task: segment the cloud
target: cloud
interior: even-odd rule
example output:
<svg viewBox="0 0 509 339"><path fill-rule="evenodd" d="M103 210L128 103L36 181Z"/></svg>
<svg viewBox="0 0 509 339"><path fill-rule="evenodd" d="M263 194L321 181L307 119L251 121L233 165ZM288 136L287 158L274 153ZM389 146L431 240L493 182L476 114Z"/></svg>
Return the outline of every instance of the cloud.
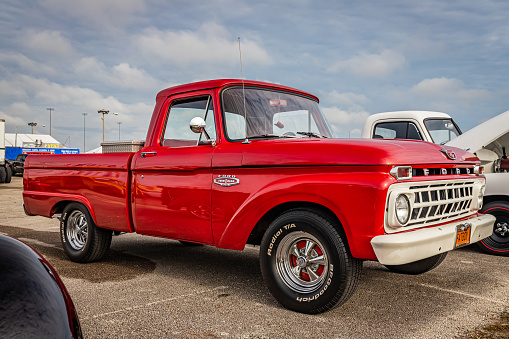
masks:
<svg viewBox="0 0 509 339"><path fill-rule="evenodd" d="M466 124L473 124L481 112L484 114L493 114L500 111L489 112L486 108L496 105L496 98L504 95L499 90L491 91L486 89L476 88L470 88L461 80L454 78L449 78L444 77L425 79L407 89L401 89L386 93L386 97L391 101L390 105L381 109L386 111L401 110L428 110L446 112L455 116L455 119L460 120L465 118L470 120ZM473 118L468 118L469 114Z"/></svg>
<svg viewBox="0 0 509 339"><path fill-rule="evenodd" d="M74 86L66 86L43 79L38 79L26 76L21 76L21 82L25 88L32 92L33 97L55 105L60 104L71 104L80 107L84 110L92 111L96 111L101 108L106 108L113 112L118 112L123 110L124 106L119 100L113 97L104 97L99 93L91 89Z"/></svg>
<svg viewBox="0 0 509 339"><path fill-rule="evenodd" d="M60 13L68 17L73 18L85 24L103 27L113 27L131 22L134 19L144 14L146 10L145 2L142 0L75 0L71 1L67 0L43 0L42 5L52 12Z"/></svg>
<svg viewBox="0 0 509 339"><path fill-rule="evenodd" d="M141 34L135 37L135 44L137 49L149 57L157 57L159 60L180 65L221 64L237 65L239 62L239 49L237 37L228 32L226 28L213 22L209 22L203 24L198 30L194 31L185 30L171 31L172 30L162 31L156 28L148 28ZM243 62L254 64L258 64L267 65L272 63L272 60L267 52L255 41L248 39L241 39Z"/></svg>
<svg viewBox="0 0 509 339"><path fill-rule="evenodd" d="M75 73L83 77L101 81L116 86L123 88L128 88L142 90L152 91L160 89L166 85L166 83L161 82L147 74L144 70L132 67L127 63L121 63L111 68L109 68L103 63L92 57L87 57L81 59L75 66Z"/></svg>
<svg viewBox="0 0 509 339"><path fill-rule="evenodd" d="M0 98L5 99L19 99L28 97L26 92L23 87L17 86L12 86L11 82L5 80L1 80L0 83Z"/></svg>
<svg viewBox="0 0 509 339"><path fill-rule="evenodd" d="M409 92L414 95L423 98L435 100L454 100L470 102L485 99L490 95L489 91L481 89L467 89L464 83L460 80L452 78L446 78L442 77L442 78L425 79L411 88Z"/></svg>
<svg viewBox="0 0 509 339"><path fill-rule="evenodd" d="M63 110L68 111L71 106L76 113L87 112L97 112L98 109L105 109L127 115L132 114L148 113L149 117L152 110L152 106L144 103L126 104L111 96L105 97L99 93L91 89L74 86L66 86L43 79L34 78L26 75L21 75L15 80L9 82L10 87L18 91L22 90L39 105L51 105L56 108L54 114L59 115ZM26 103L23 110L16 110L16 112L28 112ZM6 112L14 113L14 108L18 108L21 106L14 106ZM75 121L66 119L70 125ZM61 110L58 106L68 107Z"/></svg>
<svg viewBox="0 0 509 339"><path fill-rule="evenodd" d="M20 126L24 126L28 123L27 118L30 120L30 118L33 114L33 110L25 103L14 103L2 111L0 111L0 119L4 119L7 125L13 127L18 125Z"/></svg>
<svg viewBox="0 0 509 339"><path fill-rule="evenodd" d="M336 90L330 92L325 94L322 102L326 102L333 105L321 104L321 109L326 116L330 123L336 136L339 137L360 137L360 128L369 114L362 105L369 102L369 100L365 95L348 92L341 93Z"/></svg>
<svg viewBox="0 0 509 339"><path fill-rule="evenodd" d="M122 123L121 127L123 138L138 139L144 139L153 109L153 103L138 102L127 104L112 96L104 96L92 89L74 86L62 85L48 80L21 75L5 83L16 91L24 91L28 97L25 103L16 102L10 106L2 109L0 117L6 120L8 132L13 133L16 125L20 125L19 132L24 133L30 132L26 124L32 121L38 123L37 132L49 134L49 112L45 109L50 106L55 109L52 113L52 135L62 142L71 135L74 135L73 140L74 145L82 145L81 137L83 129L83 112L88 113L86 117L87 141L87 150L94 145L99 145L102 140L102 122L97 111L102 108L119 114L115 116L110 113L105 120L106 140L118 140L118 122ZM43 123L47 127L42 127Z"/></svg>
<svg viewBox="0 0 509 339"><path fill-rule="evenodd" d="M356 110L343 110L335 106L330 107L322 107L323 114L324 113L331 124L335 134L339 137L360 137L360 130L366 118L371 114L362 109Z"/></svg>
<svg viewBox="0 0 509 339"><path fill-rule="evenodd" d="M41 31L39 32L31 30L28 31L23 39L23 44L29 48L29 49L38 54L48 55L67 56L71 55L74 51L72 47L70 42L57 31Z"/></svg>
<svg viewBox="0 0 509 339"><path fill-rule="evenodd" d="M361 125L370 114L364 110L356 111L346 111L334 106L330 107L322 107L322 110L327 117L331 123L339 125L358 124L359 122Z"/></svg>
<svg viewBox="0 0 509 339"><path fill-rule="evenodd" d="M366 96L362 94L356 94L351 92L347 92L341 93L336 90L334 90L326 95L327 101L336 104L343 106L359 106L359 105L367 102L368 100Z"/></svg>
<svg viewBox="0 0 509 339"><path fill-rule="evenodd" d="M373 78L379 78L384 77L401 68L405 65L406 59L404 55L396 51L386 49L379 54L372 54L362 53L357 56L347 60L342 60L335 63L327 70L334 72L347 71L362 77Z"/></svg>
<svg viewBox="0 0 509 339"><path fill-rule="evenodd" d="M17 66L21 72L32 74L52 75L56 75L57 71L52 67L45 64L33 60L19 53L0 53L0 64L8 67L11 71L14 67L11 66ZM2 90L0 94L1 95Z"/></svg>

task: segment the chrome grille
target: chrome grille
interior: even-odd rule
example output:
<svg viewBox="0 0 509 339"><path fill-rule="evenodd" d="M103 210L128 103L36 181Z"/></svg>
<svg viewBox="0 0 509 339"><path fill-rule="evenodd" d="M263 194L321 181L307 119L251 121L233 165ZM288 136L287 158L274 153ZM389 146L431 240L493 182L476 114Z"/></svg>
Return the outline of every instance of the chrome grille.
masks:
<svg viewBox="0 0 509 339"><path fill-rule="evenodd" d="M414 198L412 214L407 226L418 225L423 225L435 223L457 218L473 213L470 209L472 204L474 188L474 181L457 181L446 183L435 183L431 184L410 186L410 192L414 193Z"/></svg>

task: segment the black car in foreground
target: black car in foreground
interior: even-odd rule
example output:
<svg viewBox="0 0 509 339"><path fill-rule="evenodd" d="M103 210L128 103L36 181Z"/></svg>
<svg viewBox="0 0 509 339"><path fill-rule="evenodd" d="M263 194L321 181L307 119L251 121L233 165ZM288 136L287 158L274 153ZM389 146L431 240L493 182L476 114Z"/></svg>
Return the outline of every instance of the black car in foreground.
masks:
<svg viewBox="0 0 509 339"><path fill-rule="evenodd" d="M83 338L77 314L70 296L57 273L43 257L31 248L18 240L0 234L0 338Z"/></svg>

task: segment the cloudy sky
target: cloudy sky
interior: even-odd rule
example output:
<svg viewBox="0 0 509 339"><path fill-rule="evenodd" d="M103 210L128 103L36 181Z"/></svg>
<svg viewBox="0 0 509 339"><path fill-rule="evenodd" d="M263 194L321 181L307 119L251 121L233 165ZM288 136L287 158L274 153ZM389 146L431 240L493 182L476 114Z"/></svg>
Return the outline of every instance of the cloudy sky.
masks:
<svg viewBox="0 0 509 339"><path fill-rule="evenodd" d="M168 0L1 0L0 8L0 118L6 119L6 132L30 133L29 122L38 122L34 133L49 134L49 108L53 108L51 124L52 135L63 144L83 148L83 112L86 116L86 150L97 147L102 139L102 122L98 110L105 109L119 114L106 116L106 140L118 140L119 121L121 139L144 139L157 92L173 85L215 78L241 78L237 38L241 36L244 76L248 79L274 82L301 89L319 96L322 108L332 123L337 137L359 136L363 121L369 114L393 110L434 110L450 113L464 131L509 109L509 2L505 0L456 1L452 0L395 1L219 0L196 1Z"/></svg>

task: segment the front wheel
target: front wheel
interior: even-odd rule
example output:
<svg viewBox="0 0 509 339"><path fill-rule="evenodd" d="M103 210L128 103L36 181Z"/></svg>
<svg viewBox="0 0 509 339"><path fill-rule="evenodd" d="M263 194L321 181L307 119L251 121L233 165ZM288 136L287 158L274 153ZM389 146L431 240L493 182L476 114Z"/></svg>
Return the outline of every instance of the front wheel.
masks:
<svg viewBox="0 0 509 339"><path fill-rule="evenodd" d="M502 256L509 256L509 203L502 201L494 201L496 202L491 202L485 205L481 211L481 213L486 213L494 215L496 218L494 225L493 234L489 237L482 240L477 243L477 246L487 253Z"/></svg>
<svg viewBox="0 0 509 339"><path fill-rule="evenodd" d="M60 223L60 231L63 248L67 255L72 261L85 263L99 260L104 256L110 247L112 236L112 231L104 229L98 228L95 224L87 208L83 205L79 203L70 203L63 211Z"/></svg>
<svg viewBox="0 0 509 339"><path fill-rule="evenodd" d="M313 210L301 209L295 209L282 214L272 222L263 237L260 250L260 262L261 270L264 280L272 295L285 307L294 311L311 314L322 313L346 302L356 290L362 270L362 261L352 257L346 243L346 238L335 221Z"/></svg>
<svg viewBox="0 0 509 339"><path fill-rule="evenodd" d="M400 265L385 265L389 270L396 273L412 275L416 275L424 273L433 269L437 267L445 258L447 256L447 252L437 255L414 262L406 264Z"/></svg>

